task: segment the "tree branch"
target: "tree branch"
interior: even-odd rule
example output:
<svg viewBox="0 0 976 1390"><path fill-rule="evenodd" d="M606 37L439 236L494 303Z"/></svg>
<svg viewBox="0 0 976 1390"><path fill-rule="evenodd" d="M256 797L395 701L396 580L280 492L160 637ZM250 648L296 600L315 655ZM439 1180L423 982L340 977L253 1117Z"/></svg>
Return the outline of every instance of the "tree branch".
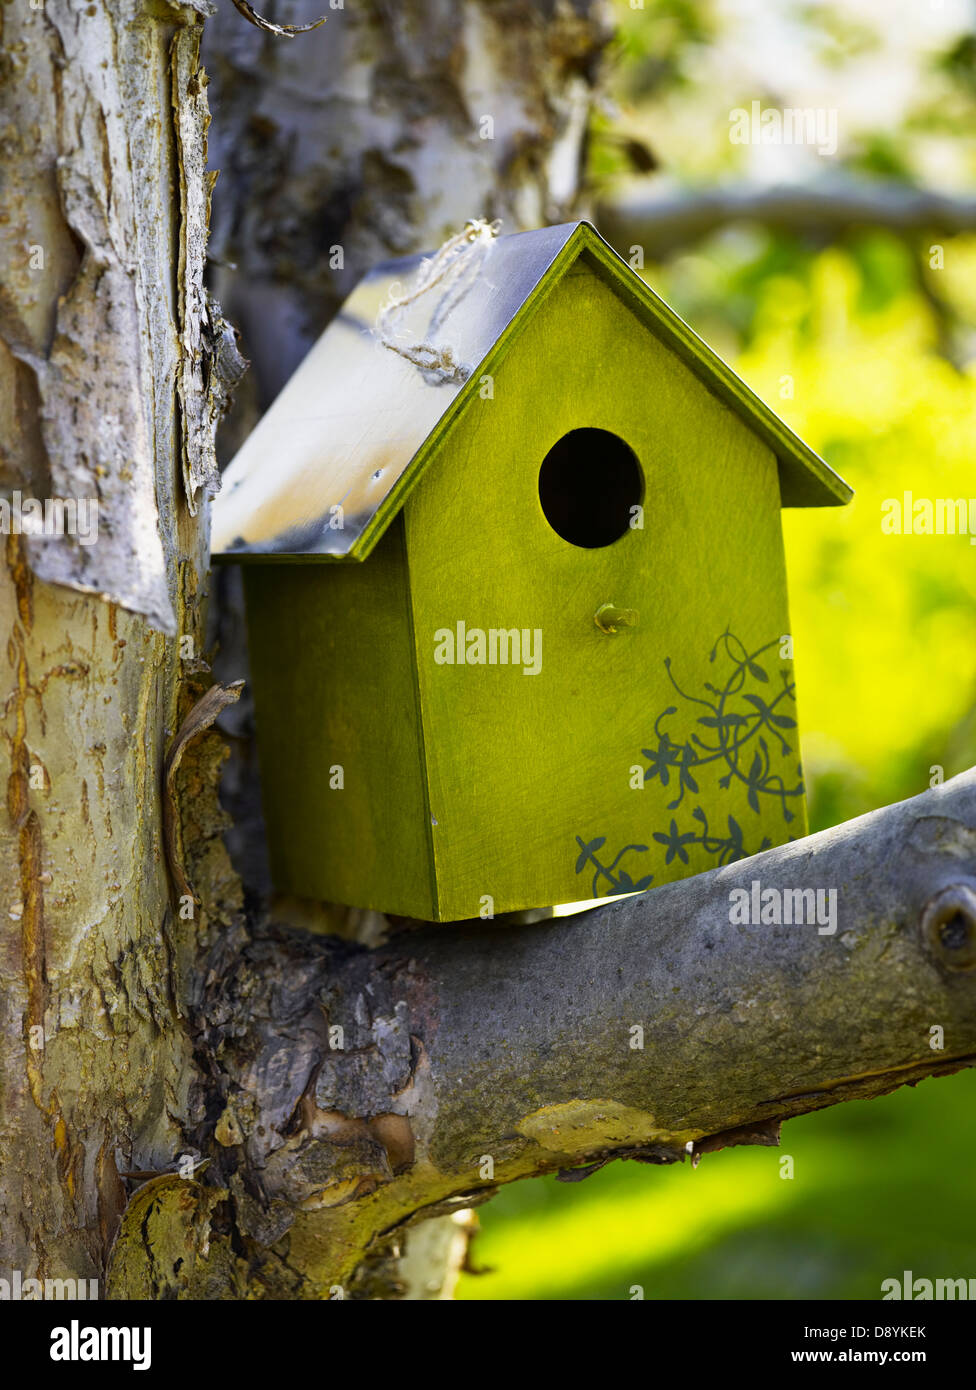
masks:
<svg viewBox="0 0 976 1390"><path fill-rule="evenodd" d="M754 221L775 229L836 239L858 226L882 226L899 233L926 232L955 233L976 228L976 198L955 197L893 181L857 180L839 174L811 184L767 186L736 183L694 192L656 192L640 183L599 203L597 221L605 236L617 247L642 246L646 257L657 258L688 246L727 224Z"/></svg>
<svg viewBox="0 0 976 1390"><path fill-rule="evenodd" d="M249 22L263 31L270 33L276 36L291 37L311 31L325 24L328 16L322 16L313 22L301 25L280 25L268 20L254 10L247 0L231 0L235 7Z"/></svg>
<svg viewBox="0 0 976 1390"><path fill-rule="evenodd" d="M476 1204L503 1182L624 1157L664 1164L736 1143L775 1143L781 1120L850 1099L869 1097L976 1063L976 769L922 795L764 854L570 918L521 927L463 924L404 933L379 951L275 927L248 943L231 931L212 960L208 987L198 1000L202 1047L219 1067L225 1108L201 1129L200 1148L218 1155L207 1177L223 1185L253 1275L277 1296L320 1297L349 1280L366 1255L406 1221ZM836 925L733 925L729 893L773 889L836 890ZM209 1262L227 1260L227 1239L212 1231Z"/></svg>

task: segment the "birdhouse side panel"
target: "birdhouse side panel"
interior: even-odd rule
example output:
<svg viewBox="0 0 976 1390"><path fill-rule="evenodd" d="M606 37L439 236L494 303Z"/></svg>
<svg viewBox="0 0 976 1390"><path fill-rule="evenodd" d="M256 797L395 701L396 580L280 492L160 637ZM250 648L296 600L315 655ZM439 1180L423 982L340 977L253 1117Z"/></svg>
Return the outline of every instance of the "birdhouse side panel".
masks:
<svg viewBox="0 0 976 1390"><path fill-rule="evenodd" d="M429 919L433 916L432 867L403 550L402 522L398 517L366 563L337 566L317 564L264 564L245 567L250 656L257 718L263 804L273 879L279 892Z"/></svg>
<svg viewBox="0 0 976 1390"><path fill-rule="evenodd" d="M693 874L805 833L777 468L773 453L640 323L597 274L582 263L560 283L487 375L483 390L445 440L404 510L440 918L468 917L607 896Z"/></svg>

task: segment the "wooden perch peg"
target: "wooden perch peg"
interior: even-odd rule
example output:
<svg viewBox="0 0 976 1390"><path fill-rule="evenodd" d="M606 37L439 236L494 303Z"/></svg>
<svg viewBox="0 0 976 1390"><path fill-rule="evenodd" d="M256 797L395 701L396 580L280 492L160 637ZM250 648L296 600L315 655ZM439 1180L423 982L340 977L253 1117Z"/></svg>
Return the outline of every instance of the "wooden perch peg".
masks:
<svg viewBox="0 0 976 1390"><path fill-rule="evenodd" d="M608 634L614 634L622 627L637 627L639 620L639 615L636 610L628 608L622 608L610 603L604 603L597 610L594 616L594 622L601 631Z"/></svg>

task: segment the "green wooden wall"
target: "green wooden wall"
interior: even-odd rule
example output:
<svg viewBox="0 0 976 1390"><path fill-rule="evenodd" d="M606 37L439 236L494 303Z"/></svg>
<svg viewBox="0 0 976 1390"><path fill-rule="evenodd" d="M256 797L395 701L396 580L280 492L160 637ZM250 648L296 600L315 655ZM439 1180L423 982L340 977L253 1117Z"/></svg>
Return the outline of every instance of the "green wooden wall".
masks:
<svg viewBox="0 0 976 1390"><path fill-rule="evenodd" d="M426 918L434 917L429 832L404 560L402 516L395 519L367 562L344 565L278 564L244 566L248 633L257 722L263 806L273 878L280 892ZM344 787L331 789L329 768L342 766Z"/></svg>

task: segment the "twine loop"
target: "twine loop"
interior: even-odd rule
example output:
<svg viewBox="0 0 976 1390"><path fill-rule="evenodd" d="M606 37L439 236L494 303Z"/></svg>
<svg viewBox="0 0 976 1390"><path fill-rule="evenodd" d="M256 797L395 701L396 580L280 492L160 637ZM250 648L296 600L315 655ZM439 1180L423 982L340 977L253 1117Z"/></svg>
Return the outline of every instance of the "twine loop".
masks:
<svg viewBox="0 0 976 1390"><path fill-rule="evenodd" d="M433 256L422 261L413 285L406 289L398 282L391 284L388 298L377 314L376 333L382 345L416 366L431 385L449 382L463 383L471 375L473 365L459 360L454 346L436 341L444 321L475 283L487 253L500 228L500 222L470 219L461 231L449 238ZM404 344L403 318L409 307L438 287L442 291L434 308L423 341Z"/></svg>

